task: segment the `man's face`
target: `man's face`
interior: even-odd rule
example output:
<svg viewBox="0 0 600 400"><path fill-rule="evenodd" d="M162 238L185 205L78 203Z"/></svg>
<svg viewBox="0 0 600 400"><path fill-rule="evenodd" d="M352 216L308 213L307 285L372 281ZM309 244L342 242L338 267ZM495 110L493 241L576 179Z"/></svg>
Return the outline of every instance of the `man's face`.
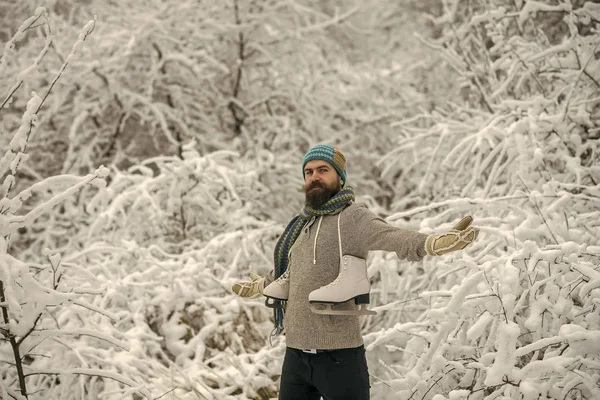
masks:
<svg viewBox="0 0 600 400"><path fill-rule="evenodd" d="M333 167L328 162L320 160L314 160L309 162L305 165L304 172L305 183L304 187L305 191L306 203L311 208L316 209L326 202L334 195L341 190L342 184L342 180Z"/></svg>

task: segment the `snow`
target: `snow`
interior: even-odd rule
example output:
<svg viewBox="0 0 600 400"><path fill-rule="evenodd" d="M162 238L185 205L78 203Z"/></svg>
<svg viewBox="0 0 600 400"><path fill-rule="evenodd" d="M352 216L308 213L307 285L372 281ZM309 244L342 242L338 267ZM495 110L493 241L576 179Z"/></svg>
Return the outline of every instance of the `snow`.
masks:
<svg viewBox="0 0 600 400"><path fill-rule="evenodd" d="M4 50L0 59L0 84L7 101L0 111L2 196L0 203L0 281L6 318L0 319L0 330L15 335L22 352L29 398L176 399L276 399L286 338L269 339L272 329L271 313L262 300L243 300L232 294L231 285L253 273L265 275L270 271L275 240L302 203L301 155L312 144L330 142L340 146L347 156L350 181L362 202L395 226L431 233L443 233L468 213L481 230L478 240L462 251L412 264L391 254L370 254L371 306L379 315L361 319L374 399L600 399L597 370L600 366L600 254L597 81L598 4L519 0L501 7L476 0L468 10L457 1L445 3L440 15L424 17L421 7L376 0L368 4L318 4L279 2L268 6L239 2L241 22L237 25L230 6L184 1L175 6L151 0L143 7L134 2L112 2L90 9L88 5L39 8L30 16L8 6ZM10 343L0 344L0 397L20 399L18 373ZM240 33L246 42L244 61L239 56ZM240 90L234 94L237 71L241 71ZM242 128L235 132L234 105ZM426 38L433 27L437 39Z"/></svg>
<svg viewBox="0 0 600 400"><path fill-rule="evenodd" d="M476 340L483 335L483 331L484 331L493 319L492 315L485 311L484 315L480 316L472 326L468 329L467 334L467 338L470 340Z"/></svg>
<svg viewBox="0 0 600 400"><path fill-rule="evenodd" d="M520 333L520 329L518 325L513 322L500 324L496 341L497 343L496 347L497 351L492 365L487 369L485 383L486 385L491 386L501 384L504 376L506 376L510 379L513 375L512 371L515 362L515 358L514 354L516 349L517 339Z"/></svg>

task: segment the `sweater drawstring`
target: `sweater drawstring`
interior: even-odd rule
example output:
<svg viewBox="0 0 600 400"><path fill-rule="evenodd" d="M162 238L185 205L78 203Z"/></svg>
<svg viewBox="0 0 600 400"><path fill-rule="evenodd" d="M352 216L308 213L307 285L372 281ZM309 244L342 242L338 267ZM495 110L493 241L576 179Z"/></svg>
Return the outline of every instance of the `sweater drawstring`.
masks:
<svg viewBox="0 0 600 400"><path fill-rule="evenodd" d="M323 221L323 216L320 216L315 237L313 251L313 264L316 265L316 253L317 241L321 225L322 219Z"/></svg>

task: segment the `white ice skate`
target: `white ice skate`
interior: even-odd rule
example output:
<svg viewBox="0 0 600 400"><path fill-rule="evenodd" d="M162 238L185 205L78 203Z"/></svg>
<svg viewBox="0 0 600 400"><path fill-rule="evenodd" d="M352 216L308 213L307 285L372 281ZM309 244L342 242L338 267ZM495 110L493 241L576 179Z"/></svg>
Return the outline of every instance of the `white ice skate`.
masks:
<svg viewBox="0 0 600 400"><path fill-rule="evenodd" d="M290 283L289 274L290 268L288 268L280 277L272 282L263 289L263 295L267 298L265 301L265 305L270 308L274 308L277 306L275 301L269 302L269 299L274 300L287 301L289 296Z"/></svg>
<svg viewBox="0 0 600 400"><path fill-rule="evenodd" d="M370 282L367 273L367 267L365 259L360 258L349 255L343 255L342 251L340 227L340 215L338 215L338 229L340 260L339 274L335 280L327 285L313 291L309 295L309 300L311 311L318 314L333 315L376 315L375 311L367 309L365 305L370 302ZM342 309L335 309L331 306L349 301L353 300L360 308Z"/></svg>

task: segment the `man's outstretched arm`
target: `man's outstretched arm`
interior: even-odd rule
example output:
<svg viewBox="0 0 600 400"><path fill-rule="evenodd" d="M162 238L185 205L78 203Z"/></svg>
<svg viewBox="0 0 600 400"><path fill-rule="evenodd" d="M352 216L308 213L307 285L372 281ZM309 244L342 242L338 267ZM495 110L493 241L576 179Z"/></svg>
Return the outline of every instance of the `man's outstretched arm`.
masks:
<svg viewBox="0 0 600 400"><path fill-rule="evenodd" d="M447 233L427 235L416 231L404 229L392 226L365 207L356 207L349 217L353 229L348 229L349 233L343 233L352 244L349 248L358 249L356 256L365 257L369 251L383 250L396 252L399 258L417 262L427 255L441 255L463 249L477 237L479 230L471 226L472 216L465 217Z"/></svg>

